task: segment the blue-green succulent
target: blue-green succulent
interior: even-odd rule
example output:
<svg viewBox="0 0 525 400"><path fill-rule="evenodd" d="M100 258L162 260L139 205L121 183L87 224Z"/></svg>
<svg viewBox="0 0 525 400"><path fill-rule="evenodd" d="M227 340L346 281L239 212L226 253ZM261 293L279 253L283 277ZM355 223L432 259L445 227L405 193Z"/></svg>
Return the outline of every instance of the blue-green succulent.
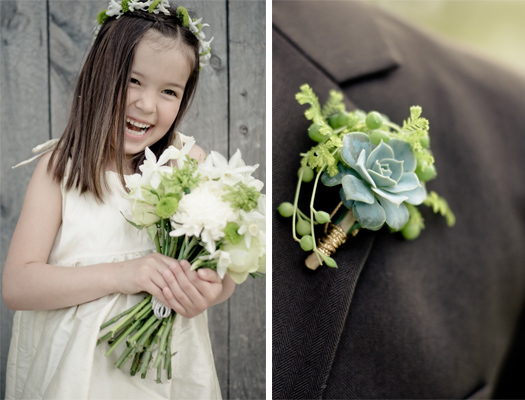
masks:
<svg viewBox="0 0 525 400"><path fill-rule="evenodd" d="M344 134L341 155L342 162L337 163L338 173L332 177L328 172L324 172L321 178L323 183L327 186L335 186L341 184L340 195L342 202L347 208L351 208L358 223L364 228L372 230L379 230L385 223L395 230L400 230L407 222L409 218L409 212L405 203L416 205L421 204L427 196L425 187L418 178L415 172L417 162L411 147L409 143L398 139L390 139L387 144L381 140L377 146L373 144L367 134L359 132Z"/></svg>

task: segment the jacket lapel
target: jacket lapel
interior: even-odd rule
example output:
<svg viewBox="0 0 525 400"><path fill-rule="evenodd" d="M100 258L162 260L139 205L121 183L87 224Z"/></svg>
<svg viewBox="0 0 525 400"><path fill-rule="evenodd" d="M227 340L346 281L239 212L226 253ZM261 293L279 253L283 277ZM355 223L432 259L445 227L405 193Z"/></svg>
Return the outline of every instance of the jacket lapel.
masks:
<svg viewBox="0 0 525 400"><path fill-rule="evenodd" d="M335 258L339 265L338 270L323 266L316 271L309 271L303 263L307 255L291 237L291 220L276 216L273 223L273 267L272 271L273 293L273 398L320 398L325 387L341 335L357 281L373 244L374 233L364 231L349 239L336 253ZM339 83L371 74L392 69L398 65L395 56L377 30L362 13L355 13L347 24L354 24L354 29L365 29L374 39L369 50L339 43L332 38L343 22L336 14L331 20L319 21L322 15L328 14L325 9L331 2L304 2L298 6L297 2L274 2L273 9L274 28L273 35L273 169L273 210L282 202L293 200L297 181L300 153L308 150L312 143L307 136L307 129L310 123L304 116L305 107L298 104L294 97L302 84L309 83L323 103L331 89L340 90ZM315 208L330 212L338 202L337 190L320 186L317 192ZM309 198L310 185L303 185L302 197ZM302 13L300 27L293 23L296 13ZM347 109L355 109L356 105L346 98ZM309 208L306 202L299 206L305 211ZM356 59L355 64L349 61L348 54ZM366 69L359 63L364 60ZM331 24L339 24L333 30Z"/></svg>
<svg viewBox="0 0 525 400"><path fill-rule="evenodd" d="M273 25L309 59L328 75L337 83L343 83L358 78L393 69L400 65L401 57L399 53L380 30L371 16L370 6L357 1L273 1ZM349 12L344 12L345 7Z"/></svg>

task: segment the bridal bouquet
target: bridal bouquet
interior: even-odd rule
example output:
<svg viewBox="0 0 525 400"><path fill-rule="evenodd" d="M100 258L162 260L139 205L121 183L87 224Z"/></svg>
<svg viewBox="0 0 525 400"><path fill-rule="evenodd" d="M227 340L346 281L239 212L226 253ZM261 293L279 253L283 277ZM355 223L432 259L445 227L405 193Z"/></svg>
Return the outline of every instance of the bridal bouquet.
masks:
<svg viewBox="0 0 525 400"><path fill-rule="evenodd" d="M258 166L246 166L239 150L229 160L213 150L201 165L186 155L193 143L191 139L180 151L171 145L157 160L150 148L145 149L146 160L139 168L142 174L134 174L127 179L131 209L126 219L138 229L145 229L155 243L157 252L181 260L188 260L192 265L192 269L209 268L215 269L222 279L227 273L239 285L250 275L254 277L265 273L265 196L260 192L264 183L251 176ZM111 346L106 355L111 354L123 340L127 340L127 346L115 364L118 369L131 360L131 376L139 372L144 379L149 368L157 369L157 383L161 382L162 366L167 372L167 377L171 380L171 357L170 343L175 313L150 295L139 304L103 324L101 330L113 325L109 331L99 339L97 345L107 340ZM178 167L166 165L170 160L175 161Z"/></svg>
<svg viewBox="0 0 525 400"><path fill-rule="evenodd" d="M432 207L433 211L444 216L449 226L455 225L455 217L445 200L434 192L427 193L426 183L437 176L433 155L430 149L429 126L428 120L421 117L421 108L417 106L411 107L409 118L400 126L391 121L386 115L373 111L368 113L358 110L347 112L343 100L343 94L331 90L327 103L322 108L310 85L304 84L296 97L300 104L310 104L310 108L305 112L305 117L313 122L308 130L309 137L317 143L302 157L294 203L285 202L280 205L278 211L283 217L292 217L292 235L304 251L313 251L306 260L306 267L315 269L324 262L331 267L337 267L337 263L331 256L339 246L345 242L349 234L356 235L360 229L379 230L386 224L393 233L399 231L408 241L417 238L424 227L423 219L417 207L422 204ZM327 187L339 187L339 204L331 214L315 208L314 202L319 181ZM298 204L302 184L314 180L310 203L309 212L305 213L299 209ZM319 224L325 224L325 236L316 242L314 227Z"/></svg>

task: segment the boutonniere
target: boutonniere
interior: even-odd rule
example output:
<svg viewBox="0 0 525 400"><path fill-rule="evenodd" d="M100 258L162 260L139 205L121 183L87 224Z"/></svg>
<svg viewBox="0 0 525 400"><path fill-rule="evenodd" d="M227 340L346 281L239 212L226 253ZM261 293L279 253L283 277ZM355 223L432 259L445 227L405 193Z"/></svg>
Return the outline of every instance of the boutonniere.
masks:
<svg viewBox="0 0 525 400"><path fill-rule="evenodd" d="M305 251L312 252L306 259L307 268L315 269L324 263L331 267L337 267L337 263L331 256L350 234L355 236L360 229L379 230L385 225L393 232L400 232L405 239L412 240L417 238L424 227L423 219L417 207L421 205L428 206L445 217L449 226L454 226L455 217L445 199L433 191L427 192L426 183L438 176L430 148L429 121L421 116L422 107L414 106L410 108L410 117L400 126L393 122L385 115L375 111L369 112L358 110L347 113L341 92L331 91L326 103L322 108L317 97L309 85L305 84L296 96L298 103L311 105L304 115L313 122L308 130L309 138L318 143L303 155L298 173L299 178L293 204L288 202L282 203L277 210L284 217L292 217L292 227L293 237ZM315 208L315 196L320 183L329 187L340 186L339 195L340 203L331 214ZM301 211L298 206L303 184L313 181L308 213ZM323 237L316 241L315 225L325 225Z"/></svg>

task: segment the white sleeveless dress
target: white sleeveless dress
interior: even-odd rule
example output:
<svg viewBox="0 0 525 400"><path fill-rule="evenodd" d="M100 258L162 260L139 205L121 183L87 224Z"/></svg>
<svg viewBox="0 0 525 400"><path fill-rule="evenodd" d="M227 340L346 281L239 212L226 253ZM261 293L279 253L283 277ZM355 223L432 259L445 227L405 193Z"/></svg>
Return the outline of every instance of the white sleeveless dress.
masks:
<svg viewBox="0 0 525 400"><path fill-rule="evenodd" d="M120 370L113 365L124 347L125 343L109 356L105 357L108 346L106 342L96 346L100 324L141 301L145 295L114 294L74 307L49 311L19 311L15 313L7 367L6 388L6 399L113 399L220 399L221 395L214 363L208 329L206 312L190 319L178 315L175 320L172 341L172 353L177 352L172 359L172 380L168 381L163 369L163 384L156 383L156 370L149 370L146 379L141 379L140 374L132 377L129 373L130 361ZM154 245L144 230L140 231L129 224L119 212L129 208L129 201L123 198L124 192L116 173L107 172L108 183L112 191L104 197L104 204L98 204L91 194L82 195L76 190L65 191L62 186L62 222L49 258L49 264L70 267L120 261L141 257L153 251Z"/></svg>

